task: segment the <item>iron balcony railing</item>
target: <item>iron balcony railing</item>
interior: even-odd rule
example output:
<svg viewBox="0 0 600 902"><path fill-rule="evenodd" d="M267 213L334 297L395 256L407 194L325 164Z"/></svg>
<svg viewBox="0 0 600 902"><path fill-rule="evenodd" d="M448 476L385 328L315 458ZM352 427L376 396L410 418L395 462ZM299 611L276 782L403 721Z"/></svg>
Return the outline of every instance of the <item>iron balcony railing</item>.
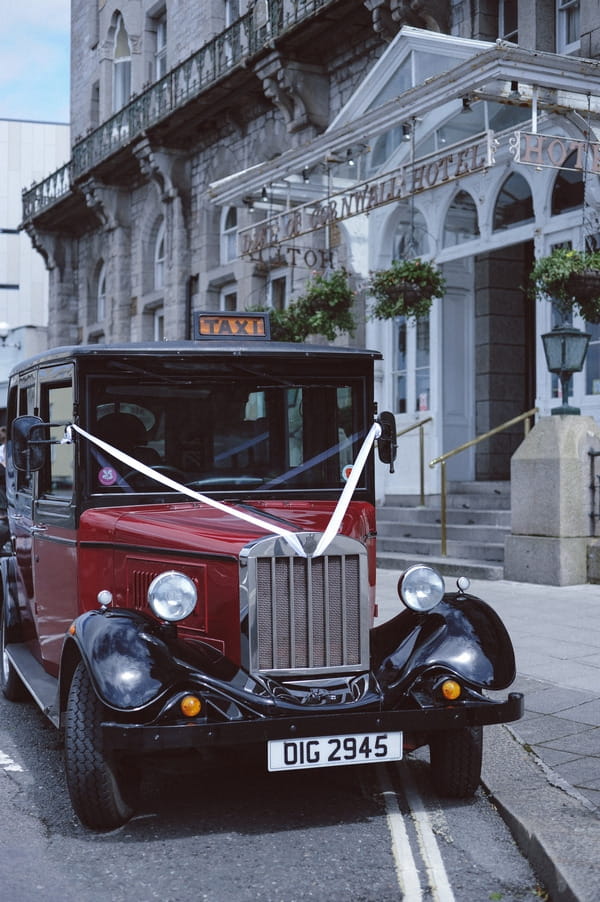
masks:
<svg viewBox="0 0 600 902"><path fill-rule="evenodd" d="M261 14L266 5L258 3L229 27L209 41L187 59L132 100L114 115L73 145L71 161L42 181L23 191L23 212L25 222L68 194L74 182L116 152L140 138L147 129L166 119L176 111L197 97L240 65L244 65L280 36L339 0L273 0L268 6L268 18Z"/></svg>

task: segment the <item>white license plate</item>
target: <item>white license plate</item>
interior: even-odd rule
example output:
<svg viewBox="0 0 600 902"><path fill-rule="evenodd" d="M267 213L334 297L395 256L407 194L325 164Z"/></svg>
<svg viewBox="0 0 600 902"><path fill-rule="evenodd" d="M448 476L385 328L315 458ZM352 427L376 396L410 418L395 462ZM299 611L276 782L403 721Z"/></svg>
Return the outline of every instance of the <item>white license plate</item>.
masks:
<svg viewBox="0 0 600 902"><path fill-rule="evenodd" d="M268 771L276 771L337 766L398 760L402 760L402 732L390 732L388 733L368 733L332 736L310 737L298 739L272 740L268 742Z"/></svg>

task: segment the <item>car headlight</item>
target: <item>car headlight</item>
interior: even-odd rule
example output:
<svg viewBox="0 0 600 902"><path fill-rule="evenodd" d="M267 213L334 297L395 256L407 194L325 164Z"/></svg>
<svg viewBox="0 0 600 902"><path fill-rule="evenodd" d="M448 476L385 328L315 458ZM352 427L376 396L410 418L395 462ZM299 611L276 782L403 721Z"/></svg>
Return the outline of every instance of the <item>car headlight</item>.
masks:
<svg viewBox="0 0 600 902"><path fill-rule="evenodd" d="M413 565L404 572L398 581L398 594L406 606L417 612L425 612L431 610L442 600L444 593L444 582L439 573L431 567L423 565Z"/></svg>
<svg viewBox="0 0 600 902"><path fill-rule="evenodd" d="M148 590L148 602L155 615L161 619L170 622L182 620L191 614L195 607L197 599L197 593L195 585L191 579L185 575L176 571L167 571L156 577L151 583Z"/></svg>

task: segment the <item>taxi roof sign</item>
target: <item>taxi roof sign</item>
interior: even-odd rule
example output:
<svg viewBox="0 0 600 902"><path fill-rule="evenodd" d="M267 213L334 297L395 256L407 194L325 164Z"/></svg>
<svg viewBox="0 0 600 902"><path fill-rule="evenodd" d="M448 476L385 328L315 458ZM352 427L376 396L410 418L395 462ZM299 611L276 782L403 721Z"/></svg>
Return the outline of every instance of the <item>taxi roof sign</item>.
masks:
<svg viewBox="0 0 600 902"><path fill-rule="evenodd" d="M269 314L265 312L237 312L196 312L194 318L194 339L242 339L249 340L253 339L270 340L270 327Z"/></svg>

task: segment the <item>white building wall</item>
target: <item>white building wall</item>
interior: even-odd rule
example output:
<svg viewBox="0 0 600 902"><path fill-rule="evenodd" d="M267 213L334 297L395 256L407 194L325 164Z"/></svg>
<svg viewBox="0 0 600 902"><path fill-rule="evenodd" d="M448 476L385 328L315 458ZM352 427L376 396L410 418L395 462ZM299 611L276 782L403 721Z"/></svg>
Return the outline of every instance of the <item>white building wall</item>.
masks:
<svg viewBox="0 0 600 902"><path fill-rule="evenodd" d="M22 220L22 189L44 178L67 162L70 157L70 137L68 124L36 122L0 119L0 322L8 323L11 332L4 347L0 343L0 410L5 404L5 384L8 371L16 361L39 349L41 335L45 337L48 315L49 281L43 258L34 248L27 233L18 230Z"/></svg>

